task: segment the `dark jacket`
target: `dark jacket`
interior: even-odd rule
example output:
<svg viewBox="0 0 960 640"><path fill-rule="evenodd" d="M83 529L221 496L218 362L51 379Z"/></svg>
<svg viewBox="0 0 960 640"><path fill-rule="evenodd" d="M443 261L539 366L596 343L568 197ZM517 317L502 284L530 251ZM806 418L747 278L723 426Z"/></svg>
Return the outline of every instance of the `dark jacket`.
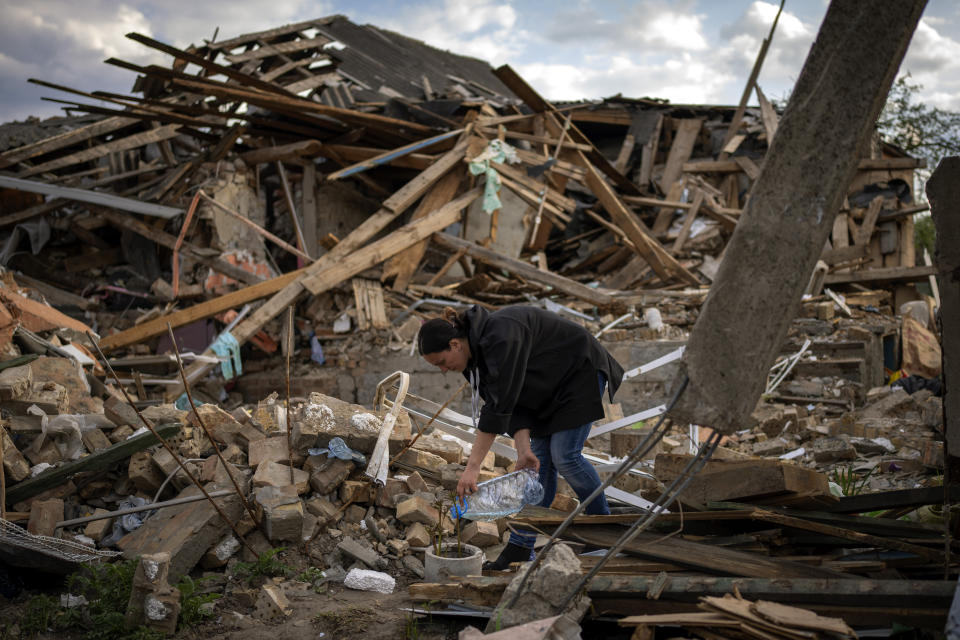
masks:
<svg viewBox="0 0 960 640"><path fill-rule="evenodd" d="M479 375L479 392L484 401L478 424L480 432L513 434L517 429L530 428L532 437L543 437L556 432L578 427L603 417L601 394L598 388L598 372L605 375L611 401L622 380L623 369L588 331L552 312L530 306L511 306L491 313L476 305L465 312L471 358L464 375L469 380L472 369Z"/></svg>

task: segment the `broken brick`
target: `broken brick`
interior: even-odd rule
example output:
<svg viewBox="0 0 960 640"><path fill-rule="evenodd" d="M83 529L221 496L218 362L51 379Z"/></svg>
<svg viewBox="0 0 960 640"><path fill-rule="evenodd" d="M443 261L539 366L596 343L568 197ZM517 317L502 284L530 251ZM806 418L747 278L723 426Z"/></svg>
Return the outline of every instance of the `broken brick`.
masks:
<svg viewBox="0 0 960 640"><path fill-rule="evenodd" d="M434 527L438 523L440 516L438 510L425 499L419 496L413 496L401 502L397 505L396 512L396 518L405 524L421 523L429 527Z"/></svg>
<svg viewBox="0 0 960 640"><path fill-rule="evenodd" d="M267 461L260 464L257 468L253 478L253 487L259 487L268 486L281 487L291 485L291 477L290 473L291 467L274 462ZM293 483L297 490L298 494L306 493L309 489L309 476L303 470L293 468Z"/></svg>
<svg viewBox="0 0 960 640"><path fill-rule="evenodd" d="M33 535L54 536L56 529L56 524L64 519L64 500L55 498L46 500L37 500L31 505L29 518L27 526L27 531Z"/></svg>

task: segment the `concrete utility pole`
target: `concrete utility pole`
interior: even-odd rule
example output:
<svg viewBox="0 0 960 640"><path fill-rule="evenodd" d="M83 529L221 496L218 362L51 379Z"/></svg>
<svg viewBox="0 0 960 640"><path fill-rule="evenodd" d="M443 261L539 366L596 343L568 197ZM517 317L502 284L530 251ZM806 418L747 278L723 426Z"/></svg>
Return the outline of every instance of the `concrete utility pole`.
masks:
<svg viewBox="0 0 960 640"><path fill-rule="evenodd" d="M729 244L717 275L689 341L675 389L686 373L690 382L670 417L683 422L706 425L727 434L742 427L764 389L767 374L785 340L789 324L798 311L803 291L827 238L862 149L874 125L926 3L925 0L832 1L797 82L748 203Z"/></svg>
<svg viewBox="0 0 960 640"><path fill-rule="evenodd" d="M940 331L942 346L944 396L943 401L945 444L945 477L948 493L950 486L960 483L960 385L960 333L957 328L960 317L960 157L950 157L942 160L925 186L936 231L935 263L937 267L940 291Z"/></svg>

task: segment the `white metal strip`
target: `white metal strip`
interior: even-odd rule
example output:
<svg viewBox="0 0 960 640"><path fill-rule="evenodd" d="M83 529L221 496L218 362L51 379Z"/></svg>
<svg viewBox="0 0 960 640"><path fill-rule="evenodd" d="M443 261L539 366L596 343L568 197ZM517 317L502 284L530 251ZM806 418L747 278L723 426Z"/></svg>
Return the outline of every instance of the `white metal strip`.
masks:
<svg viewBox="0 0 960 640"><path fill-rule="evenodd" d="M681 358L685 350L685 346L682 346L677 349L648 363L625 372L623 378L628 379L641 375Z"/></svg>
<svg viewBox="0 0 960 640"><path fill-rule="evenodd" d="M605 424L594 426L591 430L589 437L595 437L634 423L661 415L666 412L666 405L659 405L652 408Z"/></svg>
<svg viewBox="0 0 960 640"><path fill-rule="evenodd" d="M649 511L652 510L657 513L670 513L670 511L661 507L656 506L651 502L633 494L612 486L606 488L604 492L607 497L623 502L632 506L638 507Z"/></svg>

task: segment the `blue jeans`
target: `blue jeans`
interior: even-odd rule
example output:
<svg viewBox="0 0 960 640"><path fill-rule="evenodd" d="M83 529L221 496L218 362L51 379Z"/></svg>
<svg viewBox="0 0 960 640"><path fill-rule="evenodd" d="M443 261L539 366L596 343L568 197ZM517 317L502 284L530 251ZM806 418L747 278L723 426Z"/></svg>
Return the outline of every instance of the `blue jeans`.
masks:
<svg viewBox="0 0 960 640"><path fill-rule="evenodd" d="M579 427L554 433L544 438L531 437L531 449L540 462L539 479L544 488L544 497L538 506L549 507L556 496L558 472L563 476L582 502L602 483L594 467L581 455L583 447L592 427L592 422ZM536 536L534 532L519 530L511 533L509 543L533 549ZM585 507L584 513L591 515L608 515L610 511L605 497L602 493ZM599 389L602 397L606 382L604 375L598 372Z"/></svg>

